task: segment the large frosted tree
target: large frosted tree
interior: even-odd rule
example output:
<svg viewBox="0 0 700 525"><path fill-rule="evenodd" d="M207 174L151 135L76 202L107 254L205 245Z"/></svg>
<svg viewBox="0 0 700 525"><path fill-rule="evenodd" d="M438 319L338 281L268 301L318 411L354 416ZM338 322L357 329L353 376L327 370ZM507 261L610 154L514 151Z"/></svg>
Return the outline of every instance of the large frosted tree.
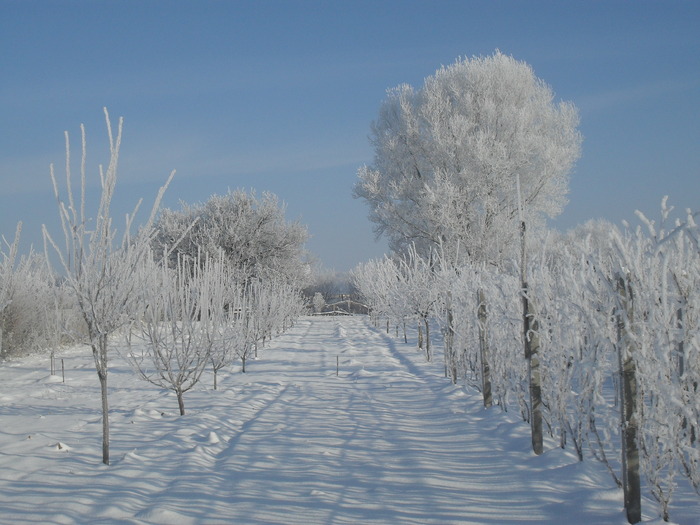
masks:
<svg viewBox="0 0 700 525"><path fill-rule="evenodd" d="M577 110L571 103L554 101L552 90L536 76L529 65L497 51L492 56L458 60L450 66L442 67L418 89L405 84L389 90L371 130L371 140L375 149L374 164L359 169L355 195L366 200L378 236L385 235L394 251L403 252L412 244L425 255L438 244L454 259L459 255L478 262L499 262L512 253L517 244L519 232L517 179L521 183L524 218L530 230L543 226L546 216L553 217L559 214L566 202L568 175L581 152Z"/></svg>
<svg viewBox="0 0 700 525"><path fill-rule="evenodd" d="M300 286L308 279L309 266L305 262L306 255L304 245L308 238L307 228L298 222L288 222L285 217L285 208L273 193L265 192L259 199L253 191L235 190L223 195L212 195L207 202L190 205L183 202L181 210L163 209L156 224L158 233L153 242L155 253L161 253L165 250L171 250L171 264L184 254L194 261L200 253L215 258L222 251L226 261L235 272L240 280L259 279L281 279Z"/></svg>

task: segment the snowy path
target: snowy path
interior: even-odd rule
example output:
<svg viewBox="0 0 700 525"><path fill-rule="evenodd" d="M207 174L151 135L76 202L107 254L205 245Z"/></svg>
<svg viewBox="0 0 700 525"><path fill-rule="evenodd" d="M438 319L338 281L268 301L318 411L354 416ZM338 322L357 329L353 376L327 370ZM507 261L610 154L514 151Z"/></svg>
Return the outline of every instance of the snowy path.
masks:
<svg viewBox="0 0 700 525"><path fill-rule="evenodd" d="M118 357L111 371L112 466L101 466L98 383L86 352L67 355L67 383L47 377L46 362L31 358L0 368L0 523L249 524L386 524L625 523L619 491L596 461L576 462L570 453L555 449L538 458L529 451L528 427L496 409L484 411L478 398L444 380L440 363L425 363L422 354L371 327L363 317L345 318L305 318L262 353L260 360L251 362L246 375L236 372L223 376L219 391L210 390L210 380L185 396L188 414L178 418L175 399L134 378ZM693 523L691 507L684 523ZM341 369L336 377L336 357Z"/></svg>

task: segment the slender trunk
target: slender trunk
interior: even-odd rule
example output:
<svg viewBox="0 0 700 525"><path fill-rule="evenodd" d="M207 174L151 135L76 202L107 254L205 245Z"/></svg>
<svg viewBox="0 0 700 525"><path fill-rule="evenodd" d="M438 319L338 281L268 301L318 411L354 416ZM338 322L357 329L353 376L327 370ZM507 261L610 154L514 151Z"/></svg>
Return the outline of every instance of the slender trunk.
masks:
<svg viewBox="0 0 700 525"><path fill-rule="evenodd" d="M523 328L525 357L528 362L529 390L530 398L530 411L531 435L533 452L537 455L543 454L543 437L541 405L541 379L540 372L538 324L534 314L534 310L528 299L528 285L526 279L527 258L526 245L526 224L522 217L521 209L521 226L520 230L521 244L521 276L523 311ZM520 183L518 177L518 198L520 203Z"/></svg>
<svg viewBox="0 0 700 525"><path fill-rule="evenodd" d="M103 432L102 441L103 462L106 466L110 464L109 449L110 444L109 427L108 382L107 384L108 372L107 349L107 335L98 335L97 346L92 345L93 355L100 384L101 394L102 418L102 428Z"/></svg>
<svg viewBox="0 0 700 525"><path fill-rule="evenodd" d="M407 344L408 344L407 336L406 323L404 319L403 324L403 329L404 343Z"/></svg>
<svg viewBox="0 0 700 525"><path fill-rule="evenodd" d="M682 307L677 310L677 327L682 335L679 339L677 347L678 361L678 374L679 378L683 378L685 371L685 352L684 345L685 335L683 317L683 309Z"/></svg>
<svg viewBox="0 0 700 525"><path fill-rule="evenodd" d="M424 317L423 319L425 327L426 354L426 359L429 363L430 362L432 357L431 355L430 338L430 334L429 321L427 317Z"/></svg>
<svg viewBox="0 0 700 525"><path fill-rule="evenodd" d="M214 382L213 386L214 390L217 390L217 369L215 366L213 370L214 374Z"/></svg>
<svg viewBox="0 0 700 525"><path fill-rule="evenodd" d="M541 377L539 351L540 344L538 331L539 327L538 321L534 316L534 312L530 311L531 317L529 339L529 350L530 354L529 363L530 387L531 417L532 441L533 452L537 455L543 454L543 427L542 408L541 385Z"/></svg>
<svg viewBox="0 0 700 525"><path fill-rule="evenodd" d="M184 397L183 399L184 392L180 389L176 389L176 392L179 410L181 416L185 415Z"/></svg>
<svg viewBox="0 0 700 525"><path fill-rule="evenodd" d="M618 314L618 354L621 378L622 456L624 501L628 522L632 524L641 522L641 490L637 436L639 422L637 381L636 376L636 366L633 355L635 350L631 332L634 319L634 309L632 289L628 279L621 277L618 280L618 291L621 301L621 310Z"/></svg>
<svg viewBox="0 0 700 525"><path fill-rule="evenodd" d="M450 368L452 384L457 384L457 366L454 351L454 341L455 337L454 322L454 316L452 306L452 299L451 292L448 292L446 300L447 314L447 331L445 339L445 360L446 366Z"/></svg>
<svg viewBox="0 0 700 525"><path fill-rule="evenodd" d="M241 357L242 361L242 373L245 373L246 371L246 359L245 355Z"/></svg>
<svg viewBox="0 0 700 525"><path fill-rule="evenodd" d="M492 388L490 376L490 361L487 331L487 312L483 290L478 290L478 325L482 380L482 390L484 406L488 408L492 406Z"/></svg>
<svg viewBox="0 0 700 525"><path fill-rule="evenodd" d="M5 357L4 353L3 342L3 336L2 319L0 319L0 358L4 358Z"/></svg>
<svg viewBox="0 0 700 525"><path fill-rule="evenodd" d="M103 432L102 448L103 450L103 462L106 466L110 464L109 451L110 442L109 431L109 410L107 390L107 377L106 372L104 374L100 373L98 375L100 382L101 391Z"/></svg>
<svg viewBox="0 0 700 525"><path fill-rule="evenodd" d="M422 350L423 348L423 334L422 325L420 321L418 323L418 348Z"/></svg>
<svg viewBox="0 0 700 525"><path fill-rule="evenodd" d="M543 453L543 442L541 386L541 375L540 371L538 322L532 305L527 296L528 292L527 282L523 282L523 327L525 354L528 364L529 389L530 401L530 417L532 446L534 454L539 455Z"/></svg>

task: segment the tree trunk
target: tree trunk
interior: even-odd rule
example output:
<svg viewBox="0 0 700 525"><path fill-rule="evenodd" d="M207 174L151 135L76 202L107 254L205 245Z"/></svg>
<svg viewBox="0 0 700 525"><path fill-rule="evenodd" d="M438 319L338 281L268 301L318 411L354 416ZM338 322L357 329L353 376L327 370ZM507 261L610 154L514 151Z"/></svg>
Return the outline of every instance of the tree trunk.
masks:
<svg viewBox="0 0 700 525"><path fill-rule="evenodd" d="M541 375L540 371L538 323L535 314L534 309L527 296L528 292L527 282L523 282L523 323L525 356L528 362L529 389L530 399L530 417L532 446L534 454L539 455L543 453L543 443L541 385Z"/></svg>
<svg viewBox="0 0 700 525"><path fill-rule="evenodd" d="M426 359L429 363L432 358L431 353L430 338L430 334L429 321L427 316L423 318L425 329L426 352Z"/></svg>
<svg viewBox="0 0 700 525"><path fill-rule="evenodd" d="M487 333L487 312L483 290L480 289L477 293L478 301L478 322L479 342L481 362L482 390L484 406L488 408L492 406L492 388L490 376L490 360Z"/></svg>
<svg viewBox="0 0 700 525"><path fill-rule="evenodd" d="M418 348L422 350L423 348L423 333L422 324L419 320L418 325Z"/></svg>
<svg viewBox="0 0 700 525"><path fill-rule="evenodd" d="M109 419L108 386L107 382L108 372L107 349L107 335L99 335L97 345L92 344L93 355L100 384L101 394L102 416L102 427L103 433L102 440L103 462L106 466L110 464L110 456L109 449L110 445L109 430Z"/></svg>
<svg viewBox="0 0 700 525"><path fill-rule="evenodd" d="M447 331L445 339L445 347L444 351L445 355L445 361L446 367L449 367L451 378L453 384L457 384L457 366L454 351L454 342L455 336L453 311L452 306L452 297L450 292L448 292L446 300L447 318Z"/></svg>
<svg viewBox="0 0 700 525"><path fill-rule="evenodd" d="M242 356L242 373L245 373L246 371L246 357L244 356Z"/></svg>
<svg viewBox="0 0 700 525"><path fill-rule="evenodd" d="M526 279L527 258L526 245L526 224L521 215L520 233L521 243L521 276L523 311L523 326L525 358L528 362L529 390L530 398L530 411L531 435L533 452L537 455L543 454L543 438L541 404L541 380L539 356L539 347L538 324L534 314L534 309L528 300L528 285ZM518 177L517 182L518 200L520 204L520 182Z"/></svg>
<svg viewBox="0 0 700 525"><path fill-rule="evenodd" d="M184 393L181 390L177 389L176 392L178 403L179 411L181 416L184 416L185 414L184 398L183 397Z"/></svg>
<svg viewBox="0 0 700 525"><path fill-rule="evenodd" d="M685 373L685 349L684 347L685 335L683 313L683 307L680 307L677 311L677 327L682 335L679 339L677 347L678 365L677 372L678 370L678 377L682 379ZM1 347L1 340L0 345ZM0 334L1 337L1 331Z"/></svg>
<svg viewBox="0 0 700 525"><path fill-rule="evenodd" d="M631 332L634 316L634 307L632 290L628 279L621 277L618 280L618 293L620 294L621 304L618 314L618 352L621 380L622 454L623 478L624 501L628 522L632 524L641 522L641 493L637 436L639 422L638 401L638 393L636 375L636 365L633 357L634 347Z"/></svg>
<svg viewBox="0 0 700 525"><path fill-rule="evenodd" d="M215 366L213 370L214 374L214 382L213 386L214 390L217 390L217 369Z"/></svg>

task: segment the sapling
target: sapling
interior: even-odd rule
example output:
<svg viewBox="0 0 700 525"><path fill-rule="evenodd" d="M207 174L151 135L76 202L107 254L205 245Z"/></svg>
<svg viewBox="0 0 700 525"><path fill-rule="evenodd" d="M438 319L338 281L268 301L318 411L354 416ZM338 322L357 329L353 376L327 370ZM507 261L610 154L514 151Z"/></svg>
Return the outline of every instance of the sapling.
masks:
<svg viewBox="0 0 700 525"><path fill-rule="evenodd" d="M109 140L110 156L107 168L99 167L101 193L95 216L91 218L87 209L86 144L85 128L81 124L82 152L80 174L80 189L76 200L72 184L69 134L65 131L66 157L66 201L62 200L52 164L50 171L63 234L63 242L60 246L44 224L43 229L48 259L50 251L58 260L59 271L63 274L66 286L72 290L80 314L85 322L88 343L91 348L100 385L102 410L102 462L109 465L109 410L107 390L110 336L130 322L138 303L138 291L144 287L148 277L143 269L154 232L153 223L165 190L174 176L174 171L158 193L149 217L136 233L132 233L135 217L140 205L140 200L131 214L127 215L121 239L118 239L111 215L111 207L117 180L117 168L122 138L123 118L120 119L115 137L106 107L104 111Z"/></svg>

